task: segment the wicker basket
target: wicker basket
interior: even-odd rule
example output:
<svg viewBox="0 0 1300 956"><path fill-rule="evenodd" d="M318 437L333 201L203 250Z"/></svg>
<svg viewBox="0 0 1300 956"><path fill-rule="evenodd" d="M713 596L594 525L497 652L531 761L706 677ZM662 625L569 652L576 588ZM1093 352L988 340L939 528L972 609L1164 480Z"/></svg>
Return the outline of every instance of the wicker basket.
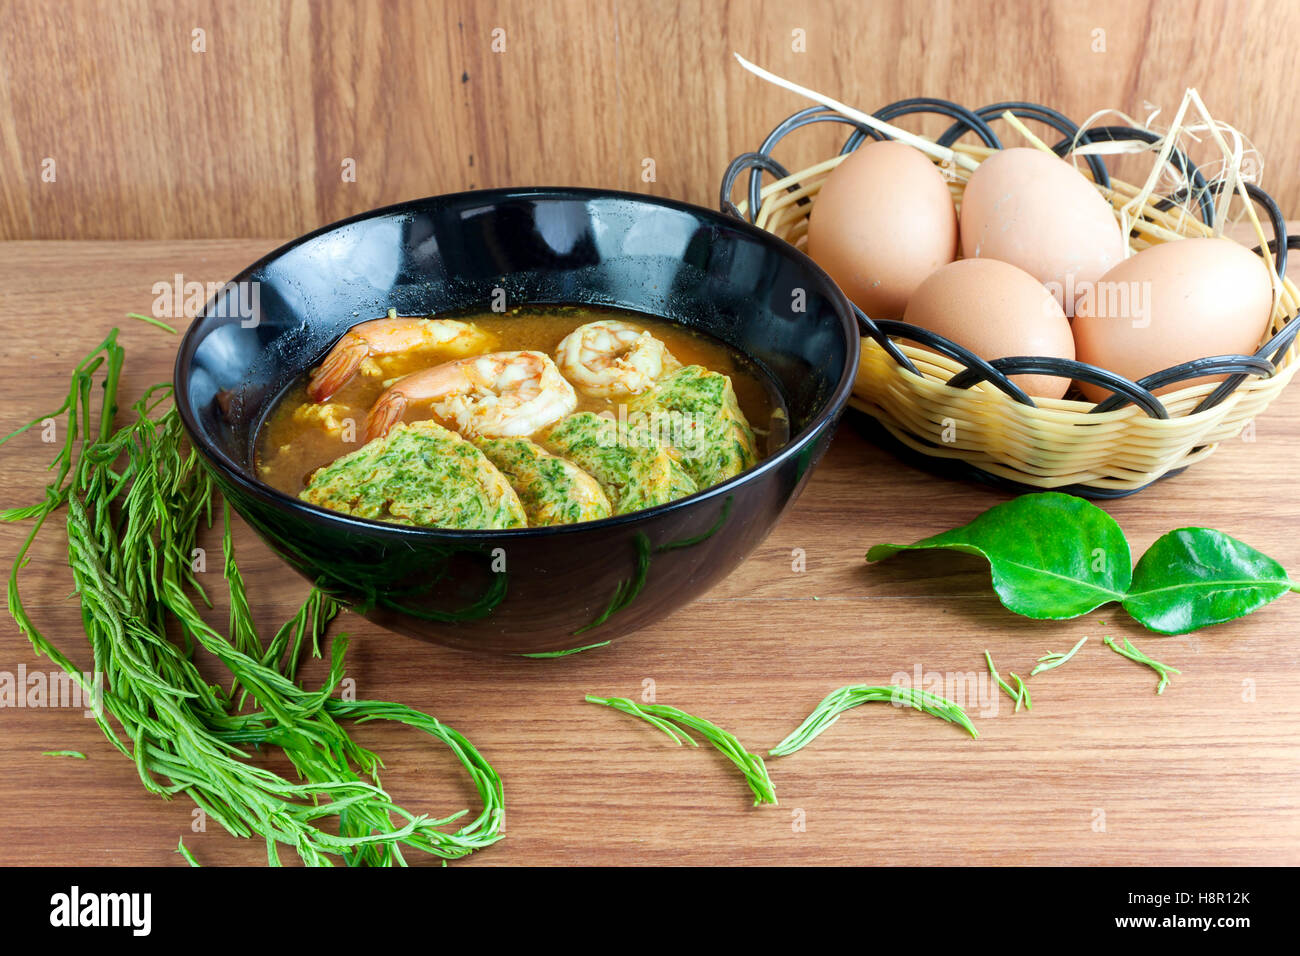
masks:
<svg viewBox="0 0 1300 956"><path fill-rule="evenodd" d="M879 435L903 454L937 470L1026 490L1059 489L1095 498L1129 495L1210 455L1220 441L1234 437L1277 396L1296 372L1299 290L1285 278L1265 341L1253 356L1217 356L1190 362L1133 382L1091 365L1054 358L1010 358L986 362L950 340L902 322L873 320L858 311L864 344L852 405L872 419ZM798 246L804 245L809 213L828 174L868 137L883 138L879 133L821 106L793 114L772 132L759 151L739 156L728 169L722 185L722 208ZM925 99L896 103L874 114L887 122L911 112L940 112L956 122L937 142L980 161L1001 145L988 123L1006 111L1048 124L1065 136L1053 149L1064 156L1078 129L1059 113L1036 104L1002 103L972 111L945 101ZM1210 235L1217 195L1186 156L1176 150L1171 158L1191 185L1203 221L1168 211L1184 196L1151 197L1129 243L1134 250L1181 237ZM791 131L825 121L856 127L838 156L792 174L771 158L772 147ZM1113 395L1101 404L1069 399L1031 399L1008 380L1010 375L1033 372L1061 375L1105 386ZM1284 219L1271 197L1251 185L1248 192L1270 222L1275 238L1257 254L1274 256L1277 275L1285 277L1287 249L1300 244L1286 235ZM1116 211L1140 191L1111 177L1099 156L1088 156L1087 167ZM1123 126L1086 129L1078 141L1154 139L1152 132ZM942 167L959 206L969 173L959 165ZM1209 374L1228 375L1223 381L1195 385L1155 396L1151 390ZM736 180L748 171L749 198L737 205L731 199ZM955 144L967 132L975 132L983 145ZM776 179L763 188L764 172Z"/></svg>

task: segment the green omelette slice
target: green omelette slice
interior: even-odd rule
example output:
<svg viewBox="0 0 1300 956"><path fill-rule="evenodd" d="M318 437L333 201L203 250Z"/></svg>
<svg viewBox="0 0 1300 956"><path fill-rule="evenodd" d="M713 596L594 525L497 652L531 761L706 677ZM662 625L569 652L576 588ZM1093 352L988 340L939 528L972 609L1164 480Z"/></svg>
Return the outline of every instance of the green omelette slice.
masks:
<svg viewBox="0 0 1300 956"><path fill-rule="evenodd" d="M649 435L621 428L614 420L585 410L568 416L545 433L541 440L546 449L574 463L594 477L613 504L615 514L623 514L666 503L693 493L698 489L695 482L668 450Z"/></svg>
<svg viewBox="0 0 1300 956"><path fill-rule="evenodd" d="M595 478L570 461L552 454L528 439L504 437L477 440L476 445L506 477L522 502L530 526L565 524L601 519L613 514L610 501Z"/></svg>
<svg viewBox="0 0 1300 956"><path fill-rule="evenodd" d="M659 380L651 391L630 400L629 410L649 419L644 425L675 451L683 466L700 488L710 487L742 472L757 461L755 438L737 400L730 378L697 365L683 367Z"/></svg>
<svg viewBox="0 0 1300 956"><path fill-rule="evenodd" d="M430 420L397 425L386 435L317 470L300 496L306 502L346 514L406 525L460 529L498 529L526 527L527 521L524 506L506 478L474 444Z"/></svg>

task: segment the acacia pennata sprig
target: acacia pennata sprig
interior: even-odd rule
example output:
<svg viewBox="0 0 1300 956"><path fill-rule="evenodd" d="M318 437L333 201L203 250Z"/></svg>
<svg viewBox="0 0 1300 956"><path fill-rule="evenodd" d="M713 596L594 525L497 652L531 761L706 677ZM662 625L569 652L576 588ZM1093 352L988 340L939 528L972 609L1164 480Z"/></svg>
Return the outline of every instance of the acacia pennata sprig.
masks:
<svg viewBox="0 0 1300 956"><path fill-rule="evenodd" d="M775 788L762 758L746 749L734 735L713 723L671 706L654 704L638 704L627 698L608 698L588 695L584 698L588 703L599 704L640 718L665 733L680 746L684 740L692 746L699 746L686 730L694 730L700 734L739 769L754 796L754 805L778 803Z"/></svg>
<svg viewBox="0 0 1300 956"><path fill-rule="evenodd" d="M1126 638L1122 647L1109 637L1104 637L1103 642L1118 654L1138 663L1152 668L1158 675L1156 694L1163 694L1170 681L1170 674L1181 674L1181 671L1151 658L1137 648Z"/></svg>
<svg viewBox="0 0 1300 956"><path fill-rule="evenodd" d="M999 673L994 664L989 651L985 649L984 654L989 673L998 685L1015 703L1014 712L1019 712L1023 705L1028 710L1032 710L1032 703L1027 689L1022 679L1014 673L1010 675L1017 683L1017 687L1013 688Z"/></svg>
<svg viewBox="0 0 1300 956"><path fill-rule="evenodd" d="M336 604L320 591L311 591L296 614L265 644L258 634L235 562L228 513L222 542L232 617L224 631L209 624L194 601L211 605L191 563L201 525L211 525L215 489L185 436L165 383L149 388L130 408L125 425L114 427L124 355L115 330L73 370L68 396L59 408L0 440L0 445L45 419L63 416L63 442L52 464L54 478L37 504L0 513L0 520L34 522L11 567L8 583L8 611L39 653L45 654L99 701L94 718L110 743L134 762L146 790L167 798L184 793L208 817L236 836L263 838L269 863L278 864L280 847L290 847L306 864L402 865L404 848L451 860L500 840L504 809L502 781L465 737L428 715L394 702L342 700L334 694L344 674L345 635L333 638L328 676L320 687L307 689L295 678L298 661L309 647L317 654ZM451 749L473 781L483 808L472 818L464 810L441 819L412 813L394 802L378 782L379 757L354 742L345 725L376 720L395 721L419 730ZM22 600L18 579L33 542L47 522L59 512L64 513L69 561L95 672L104 686L92 688L84 675L36 624ZM229 690L204 679L192 660L196 646L212 654L228 673ZM265 768L254 755L279 750L294 767L290 778ZM177 850L192 864L193 856L180 844Z"/></svg>
<svg viewBox="0 0 1300 956"><path fill-rule="evenodd" d="M1029 676L1032 678L1040 673L1054 669L1068 662L1081 648L1088 639L1085 635L1066 653L1049 652L1039 658L1037 664L1031 671Z"/></svg>
<svg viewBox="0 0 1300 956"><path fill-rule="evenodd" d="M935 693L921 689L893 685L883 686L849 685L833 691L820 702L797 729L768 752L771 757L787 756L800 750L835 723L844 712L866 703L881 702L910 707L962 727L973 737L978 737L978 732L964 711L954 702Z"/></svg>

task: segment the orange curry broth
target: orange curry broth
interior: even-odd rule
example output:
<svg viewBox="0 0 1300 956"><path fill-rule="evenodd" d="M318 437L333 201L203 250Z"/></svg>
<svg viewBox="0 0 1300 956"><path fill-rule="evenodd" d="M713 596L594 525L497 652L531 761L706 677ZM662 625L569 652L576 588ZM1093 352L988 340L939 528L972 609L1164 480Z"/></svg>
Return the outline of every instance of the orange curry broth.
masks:
<svg viewBox="0 0 1300 956"><path fill-rule="evenodd" d="M538 350L554 357L559 342L578 326L601 319L620 319L646 329L662 341L683 365L699 365L730 377L741 408L756 434L760 459L781 448L788 436L788 419L777 391L762 372L735 350L717 340L669 320L613 309L593 307L554 306L521 308L508 313L460 313L437 316L472 323L491 336L486 351ZM367 411L384 390L384 382L464 355L430 350L373 358L384 373L382 378L357 374L329 400L339 418L353 423L337 436L317 421L295 421L294 412L303 404L310 404L306 394L307 376L287 388L260 428L256 452L258 477L276 489L296 497L318 468L361 447ZM620 400L589 396L578 391L578 410L617 413ZM402 420L411 421L434 418L430 402L411 403Z"/></svg>

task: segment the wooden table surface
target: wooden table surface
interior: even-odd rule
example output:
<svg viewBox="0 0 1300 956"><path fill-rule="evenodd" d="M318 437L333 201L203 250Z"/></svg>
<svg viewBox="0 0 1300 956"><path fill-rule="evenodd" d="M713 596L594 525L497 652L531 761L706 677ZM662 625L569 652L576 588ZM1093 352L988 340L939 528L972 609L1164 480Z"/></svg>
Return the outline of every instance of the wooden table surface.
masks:
<svg viewBox="0 0 1300 956"><path fill-rule="evenodd" d="M362 697L395 699L428 711L465 733L502 774L508 811L505 840L470 859L472 864L851 863L971 864L1300 864L1300 597L1289 595L1249 618L1185 637L1157 638L1111 607L1067 623L1032 622L1001 609L980 561L952 554L911 555L869 567L862 555L875 541L907 541L962 523L1005 496L929 476L874 448L847 422L798 503L753 556L710 594L652 628L596 651L558 660L486 659L396 637L349 613L336 625L355 636L348 671ZM153 283L173 278L223 281L273 246L262 240L179 242L37 242L0 244L0 432L58 405L71 365L118 323L127 349L126 396L170 375L176 341L123 315L151 308ZM8 864L172 864L180 836L204 864L261 863L265 847L219 830L191 833L191 802L147 795L131 763L113 750L79 709L0 709L0 862ZM982 674L985 648L1003 670L1026 674L1040 654L1066 650L1085 634L1093 638L1069 665L1032 679L1034 711L1013 714L1006 698L968 702L979 740L928 716L883 705L859 707L804 751L769 763L781 805L755 808L740 775L715 751L680 749L640 721L582 702L584 693L638 697L651 680L658 700L720 722L756 752L774 746L830 690L849 683L888 683L896 673ZM1139 552L1163 531L1186 524L1217 526L1300 571L1300 502L1287 490L1300 456L1300 390L1293 388L1257 421L1253 441L1233 440L1191 471L1132 498L1107 504ZM410 732L366 727L357 735L386 759L385 783L407 807L438 814L473 805L474 792L449 755ZM57 524L20 577L29 608L51 637L80 664L89 660ZM268 623L287 617L306 587L241 525L237 552L260 617ZM53 449L33 430L0 450L4 506L38 500ZM1154 674L1103 647L1101 636L1129 637L1151 655L1183 670L1163 696L1156 696ZM0 624L0 671L49 670L6 617ZM0 527L0 554L10 559L25 528ZM86 761L41 756L42 750L82 750ZM794 570L795 548L805 553L806 570ZM208 564L216 592L221 569Z"/></svg>

